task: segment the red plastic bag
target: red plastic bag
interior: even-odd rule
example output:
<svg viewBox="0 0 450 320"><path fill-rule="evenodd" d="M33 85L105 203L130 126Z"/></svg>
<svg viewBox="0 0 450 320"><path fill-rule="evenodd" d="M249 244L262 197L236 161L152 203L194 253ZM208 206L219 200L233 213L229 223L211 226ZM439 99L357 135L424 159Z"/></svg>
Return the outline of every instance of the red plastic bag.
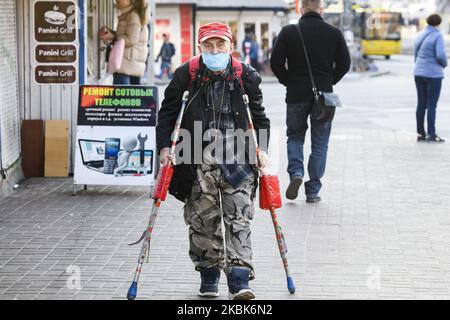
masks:
<svg viewBox="0 0 450 320"><path fill-rule="evenodd" d="M154 188L152 197L154 200L158 200L165 201L167 196L168 191L174 172L174 170L172 166L163 166L160 170L160 171L157 178L155 188Z"/></svg>
<svg viewBox="0 0 450 320"><path fill-rule="evenodd" d="M260 204L260 208L264 210L271 210L277 209L282 207L281 195L280 191L279 180L277 176L271 175L263 175L260 179L260 199L259 197Z"/></svg>

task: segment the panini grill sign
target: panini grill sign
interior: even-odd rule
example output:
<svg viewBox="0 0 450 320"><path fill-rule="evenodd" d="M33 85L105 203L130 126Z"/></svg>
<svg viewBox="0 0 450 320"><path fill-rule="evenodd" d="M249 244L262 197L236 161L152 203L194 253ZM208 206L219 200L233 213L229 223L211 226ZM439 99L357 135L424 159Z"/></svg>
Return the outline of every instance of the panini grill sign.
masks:
<svg viewBox="0 0 450 320"><path fill-rule="evenodd" d="M76 39L76 5L74 2L66 1L46 1L44 2L36 2L34 10L35 26L35 38L37 42L74 42Z"/></svg>
<svg viewBox="0 0 450 320"><path fill-rule="evenodd" d="M36 61L40 63L72 63L76 62L77 58L77 48L73 45L37 45L35 55Z"/></svg>
<svg viewBox="0 0 450 320"><path fill-rule="evenodd" d="M34 79L37 84L49 85L54 84L59 85L74 84L77 80L77 69L75 65L78 58L78 48L76 43L77 37L77 9L75 1L34 1L34 30L35 40L37 44L35 48L35 59L33 63L34 71Z"/></svg>
<svg viewBox="0 0 450 320"><path fill-rule="evenodd" d="M76 67L69 65L60 65L42 66L43 65L35 67L35 78L37 83L42 84L70 84L75 83L77 78L76 75Z"/></svg>

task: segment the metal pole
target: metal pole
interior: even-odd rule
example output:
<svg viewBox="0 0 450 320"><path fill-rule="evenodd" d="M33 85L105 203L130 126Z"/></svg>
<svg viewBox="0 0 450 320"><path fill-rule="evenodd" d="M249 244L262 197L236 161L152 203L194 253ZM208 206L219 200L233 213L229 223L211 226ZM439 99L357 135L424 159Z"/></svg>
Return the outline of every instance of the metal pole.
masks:
<svg viewBox="0 0 450 320"><path fill-rule="evenodd" d="M361 56L360 48L355 43L353 28L353 23L352 0L343 0L343 4L344 10L342 25L342 30L348 46L350 53L352 61L350 71L351 73L354 69L355 63L360 60Z"/></svg>
<svg viewBox="0 0 450 320"><path fill-rule="evenodd" d="M155 35L155 27L156 5L156 1L154 0L149 0L150 17L149 22L150 27L149 42L149 56L147 68L147 74L148 84L150 85L154 85L155 83L154 70L154 63L155 57L154 57Z"/></svg>
<svg viewBox="0 0 450 320"><path fill-rule="evenodd" d="M3 182L4 173L3 168L2 150L2 138L1 129L0 131L0 181ZM2 124L2 111L3 113L1 106L0 108L0 127ZM3 95L1 91L0 93L0 99L4 100L3 99Z"/></svg>
<svg viewBox="0 0 450 320"><path fill-rule="evenodd" d="M344 0L344 16L343 27L344 31L352 31L353 23L352 6L352 1L350 0Z"/></svg>

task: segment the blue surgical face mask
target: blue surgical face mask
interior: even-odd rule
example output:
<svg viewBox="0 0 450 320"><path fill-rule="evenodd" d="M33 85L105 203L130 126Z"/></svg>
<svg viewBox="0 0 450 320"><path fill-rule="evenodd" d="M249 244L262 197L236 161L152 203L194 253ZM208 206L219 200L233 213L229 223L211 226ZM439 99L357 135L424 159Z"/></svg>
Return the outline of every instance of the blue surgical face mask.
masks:
<svg viewBox="0 0 450 320"><path fill-rule="evenodd" d="M230 53L220 53L214 54L203 52L202 54L203 62L207 67L209 70L217 72L217 71L221 71L227 68L229 61L230 57Z"/></svg>

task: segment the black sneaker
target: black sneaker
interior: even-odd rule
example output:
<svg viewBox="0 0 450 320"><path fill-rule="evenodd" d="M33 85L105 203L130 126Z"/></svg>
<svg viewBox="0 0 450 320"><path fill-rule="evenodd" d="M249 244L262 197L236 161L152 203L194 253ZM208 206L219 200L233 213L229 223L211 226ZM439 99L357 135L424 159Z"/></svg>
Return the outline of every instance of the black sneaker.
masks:
<svg viewBox="0 0 450 320"><path fill-rule="evenodd" d="M227 275L229 291L229 300L250 300L255 299L255 295L253 291L249 286L250 271L248 268L238 267L232 267L229 274Z"/></svg>
<svg viewBox="0 0 450 320"><path fill-rule="evenodd" d="M302 177L298 176L295 176L290 183L287 189L286 194L286 198L290 200L294 200L296 199L298 195L298 191L303 181Z"/></svg>
<svg viewBox="0 0 450 320"><path fill-rule="evenodd" d="M419 134L417 138L417 142L423 142L427 141L427 137L421 134Z"/></svg>
<svg viewBox="0 0 450 320"><path fill-rule="evenodd" d="M428 136L427 141L431 142L435 142L440 143L445 142L445 140L441 138L437 135L432 136L434 137L429 137Z"/></svg>
<svg viewBox="0 0 450 320"><path fill-rule="evenodd" d="M306 202L309 203L317 203L321 201L322 200L320 196L317 196L313 197L307 197Z"/></svg>
<svg viewBox="0 0 450 320"><path fill-rule="evenodd" d="M200 271L201 279L201 286L199 291L198 296L203 297L210 298L219 297L219 283L221 270L217 268L211 268L209 269L205 269Z"/></svg>

